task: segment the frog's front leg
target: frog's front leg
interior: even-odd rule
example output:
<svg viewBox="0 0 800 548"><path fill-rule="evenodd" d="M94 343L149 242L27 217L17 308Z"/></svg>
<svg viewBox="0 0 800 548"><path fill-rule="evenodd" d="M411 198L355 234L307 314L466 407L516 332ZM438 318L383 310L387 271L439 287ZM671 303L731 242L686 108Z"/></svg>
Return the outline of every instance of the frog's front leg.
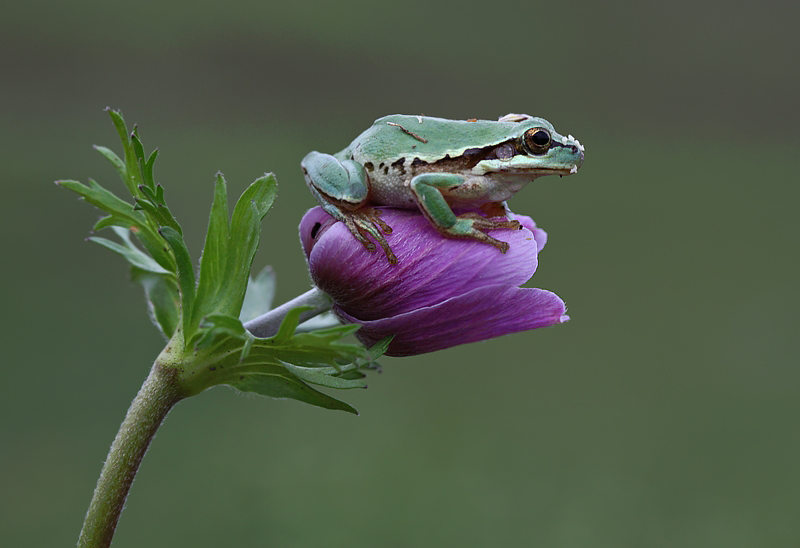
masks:
<svg viewBox="0 0 800 548"><path fill-rule="evenodd" d="M496 239L488 235L484 231L502 228L519 229L522 225L517 221L513 220L495 221L484 217L476 213L469 213L458 216L453 212L443 195L463 184L465 178L461 175L450 173L429 172L415 176L410 183L411 189L422 211L440 233L450 237L471 238L494 246L504 253L509 249L509 244Z"/></svg>
<svg viewBox="0 0 800 548"><path fill-rule="evenodd" d="M362 165L352 160L339 160L331 155L311 151L303 160L301 164L305 179L310 190L325 211L334 218L344 223L357 240L361 242L368 251L375 251L375 244L369 239L370 235L382 248L391 264L397 263L397 259L383 236L392 232L392 228L379 218L380 210L366 206L369 193L368 178Z"/></svg>

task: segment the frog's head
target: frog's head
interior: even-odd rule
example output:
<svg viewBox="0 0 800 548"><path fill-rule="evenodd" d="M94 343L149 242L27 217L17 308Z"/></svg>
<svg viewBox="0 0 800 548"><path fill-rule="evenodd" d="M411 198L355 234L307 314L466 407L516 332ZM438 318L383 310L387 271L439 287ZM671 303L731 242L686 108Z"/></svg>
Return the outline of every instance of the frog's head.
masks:
<svg viewBox="0 0 800 548"><path fill-rule="evenodd" d="M502 117L499 121L509 124L508 133L511 138L496 146L473 167L473 173L492 176L524 176L532 178L550 174L567 175L577 172L584 160L584 146L571 135L564 136L556 132L553 126L547 120L526 115L510 114Z"/></svg>

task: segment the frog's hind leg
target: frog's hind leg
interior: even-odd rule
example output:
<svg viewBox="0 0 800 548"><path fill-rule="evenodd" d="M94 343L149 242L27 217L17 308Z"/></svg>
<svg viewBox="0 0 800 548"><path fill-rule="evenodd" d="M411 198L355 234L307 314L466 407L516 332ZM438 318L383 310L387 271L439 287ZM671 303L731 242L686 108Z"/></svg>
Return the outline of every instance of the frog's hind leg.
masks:
<svg viewBox="0 0 800 548"><path fill-rule="evenodd" d="M443 192L456 188L464 182L464 177L458 174L430 172L418 175L411 180L410 187L422 211L440 233L450 237L474 239L497 247L503 254L509 250L509 244L496 239L488 235L485 231L497 229L521 229L521 224L515 220L492 220L475 213L468 213L456 216L445 199Z"/></svg>
<svg viewBox="0 0 800 548"><path fill-rule="evenodd" d="M381 211L368 207L364 207L367 202L369 193L368 178L362 165L352 160L346 159L341 160L331 155L313 152L307 155L301 164L306 181L310 190L325 211L334 218L344 223L356 239L370 252L375 251L376 247L371 238L380 245L390 263L397 264L397 259L383 236L393 231L379 216Z"/></svg>

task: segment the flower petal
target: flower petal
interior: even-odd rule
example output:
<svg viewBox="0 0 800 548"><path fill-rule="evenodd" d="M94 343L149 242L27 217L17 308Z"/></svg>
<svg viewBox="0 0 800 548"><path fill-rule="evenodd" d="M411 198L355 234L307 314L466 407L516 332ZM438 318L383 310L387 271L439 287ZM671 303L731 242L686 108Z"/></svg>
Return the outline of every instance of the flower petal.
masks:
<svg viewBox="0 0 800 548"><path fill-rule="evenodd" d="M510 244L510 250L504 254L491 245L467 239L455 239L442 236L419 211L382 208L382 217L394 230L385 238L398 258L398 264L389 264L382 252L370 253L353 237L341 222L328 226L313 208L301 222L301 239L308 256L309 266L314 283L333 298L341 310L367 320L393 316L431 305L487 285L519 286L530 278L536 270L538 245L530 230L496 230L488 232L493 236ZM309 236L317 223L321 223L313 239Z"/></svg>
<svg viewBox="0 0 800 548"><path fill-rule="evenodd" d="M537 244L539 253L543 249L547 241L547 233L543 230L537 227L535 222L531 217L524 215L512 213L514 219L520 222L522 226L532 232L534 238Z"/></svg>
<svg viewBox="0 0 800 548"><path fill-rule="evenodd" d="M336 223L336 220L326 213L321 207L317 206L308 210L301 220L299 231L300 238L306 257L308 257L314 244L325 232L328 228Z"/></svg>
<svg viewBox="0 0 800 548"><path fill-rule="evenodd" d="M476 289L438 304L391 317L369 321L363 321L351 316L337 307L333 309L345 322L362 324L356 335L367 347L390 335L395 335L386 354L396 356L416 355L525 330L549 326L565 322L570 318L565 315L566 307L563 301L552 292L540 289L511 287L494 285Z"/></svg>

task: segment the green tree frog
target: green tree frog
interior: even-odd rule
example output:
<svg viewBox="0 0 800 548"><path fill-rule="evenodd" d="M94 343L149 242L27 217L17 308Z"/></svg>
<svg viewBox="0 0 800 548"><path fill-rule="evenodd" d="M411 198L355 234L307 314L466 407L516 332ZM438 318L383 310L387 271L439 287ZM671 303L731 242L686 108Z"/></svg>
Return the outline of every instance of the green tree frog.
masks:
<svg viewBox="0 0 800 548"><path fill-rule="evenodd" d="M562 136L544 119L522 114L508 114L496 120L454 120L414 115L390 115L377 120L345 149L334 155L312 152L304 158L301 165L308 187L327 213L347 226L355 238L370 251L377 249L370 237L382 247L390 263L398 262L384 236L392 230L379 216L379 210L370 206L390 206L400 208L418 208L440 233L448 237L469 238L493 245L505 254L509 245L486 234L490 229L521 227L517 221L511 219L505 201L536 177L553 174L566 175L576 173L584 158L584 146L571 135ZM480 208L494 215L499 211L507 218L500 220L487 218L477 213L454 214L453 209Z"/></svg>

